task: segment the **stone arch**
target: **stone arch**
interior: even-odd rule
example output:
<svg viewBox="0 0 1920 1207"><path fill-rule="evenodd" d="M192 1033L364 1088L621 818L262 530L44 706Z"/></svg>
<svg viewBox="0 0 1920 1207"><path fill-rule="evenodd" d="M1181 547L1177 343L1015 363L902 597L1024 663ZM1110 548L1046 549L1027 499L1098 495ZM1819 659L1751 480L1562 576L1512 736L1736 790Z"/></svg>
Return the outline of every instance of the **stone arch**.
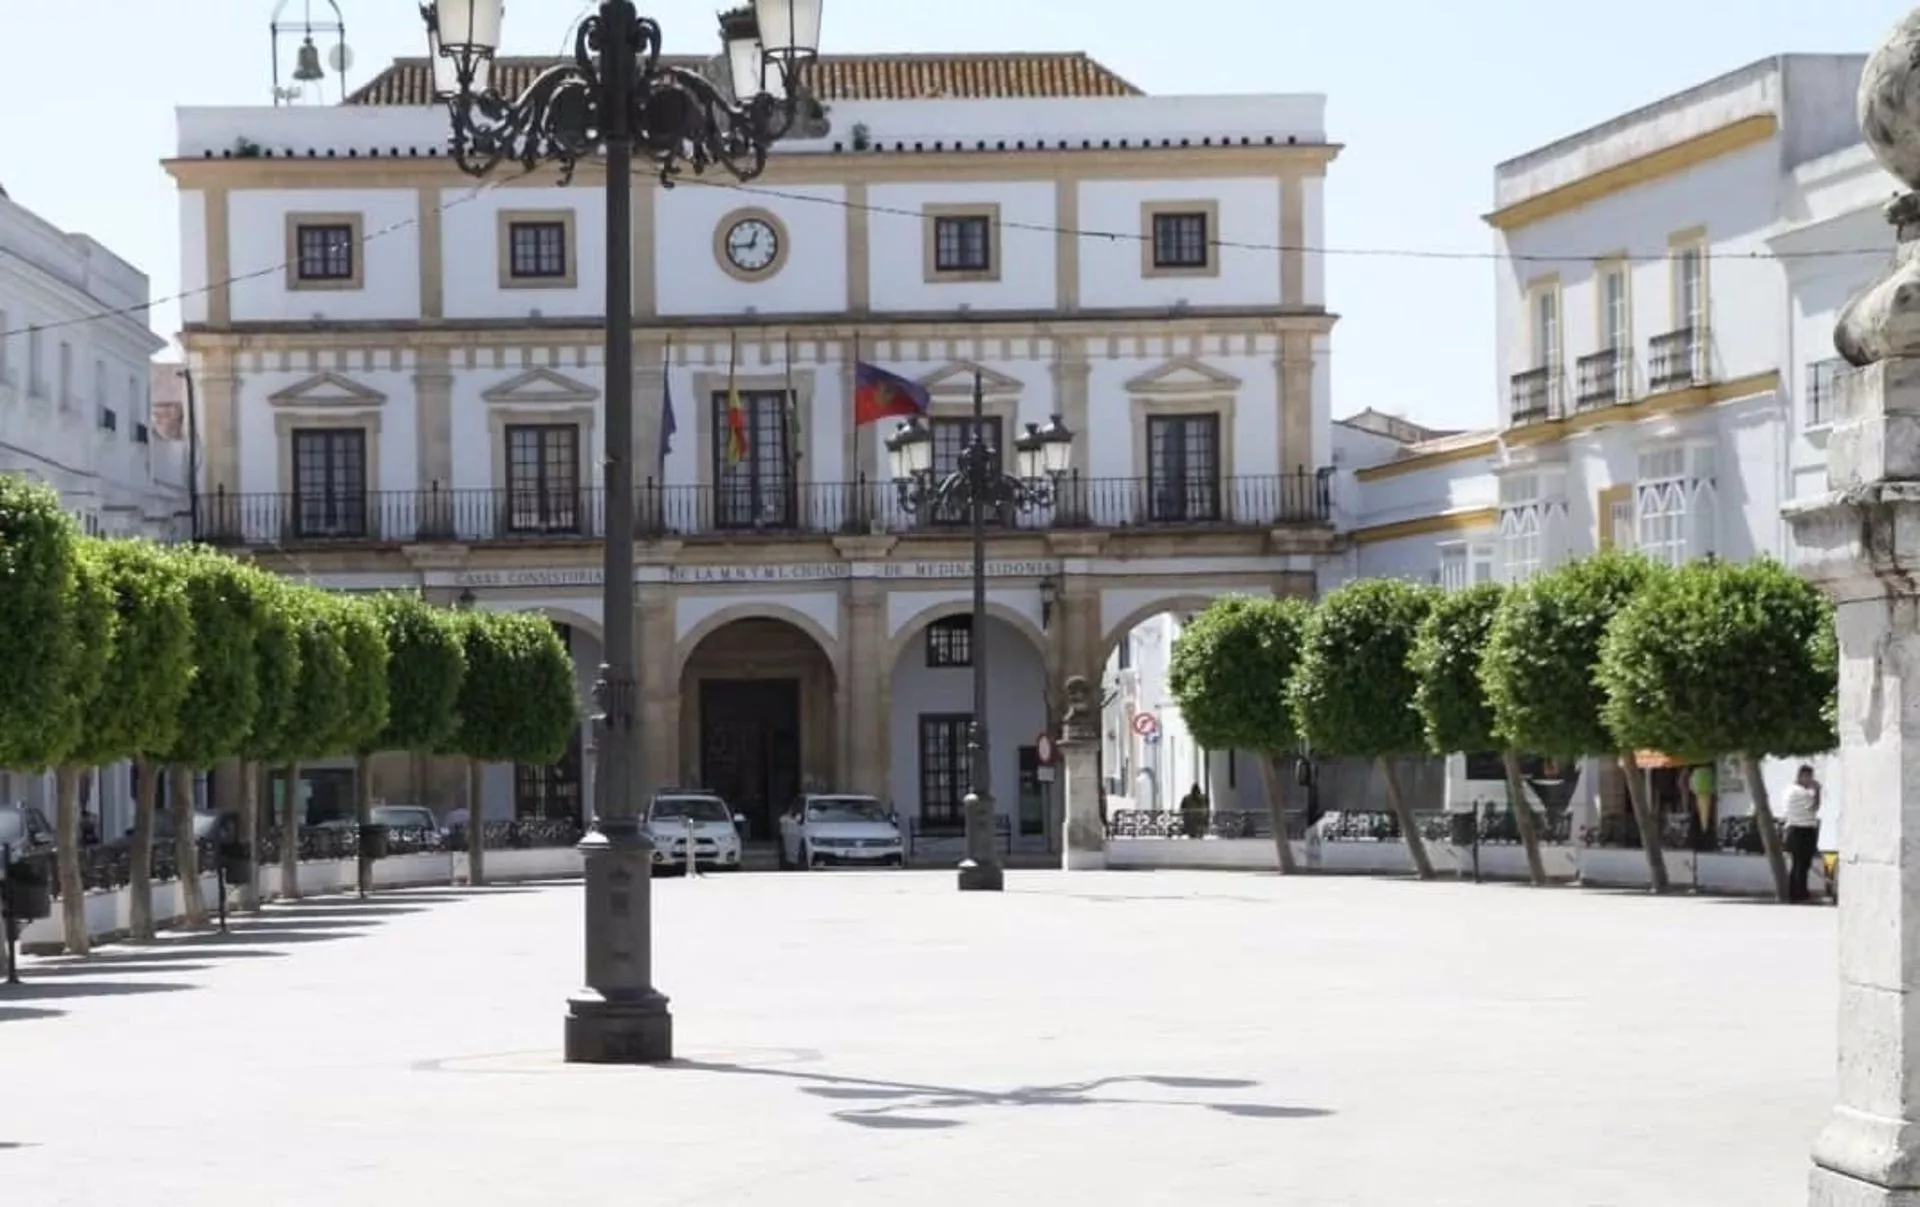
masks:
<svg viewBox="0 0 1920 1207"><path fill-rule="evenodd" d="M569 608L551 605L541 605L532 607L502 607L497 610L543 616L553 622L567 625L579 632L590 637L604 648L604 631L600 622L582 612Z"/></svg>
<svg viewBox="0 0 1920 1207"><path fill-rule="evenodd" d="M816 619L793 607L775 602L754 600L727 606L700 621L675 643L674 682L678 681L702 641L732 623L747 620L773 620L786 623L811 638L828 661L837 679L842 676L842 646Z"/></svg>
<svg viewBox="0 0 1920 1207"><path fill-rule="evenodd" d="M934 604L913 615L889 638L886 667L894 667L908 645L929 625L936 621L958 615L971 614L971 601L960 600ZM987 605L987 615L1014 628L1029 640L1036 655L1044 658L1048 655L1049 643L1045 633L1027 617L1006 605L990 601Z"/></svg>
<svg viewBox="0 0 1920 1207"><path fill-rule="evenodd" d="M1154 599L1135 608L1102 633L1098 666L1105 667L1121 640L1141 623L1155 616L1171 612L1199 612L1218 599L1228 595L1267 595L1271 594L1231 586L1207 592L1178 592Z"/></svg>

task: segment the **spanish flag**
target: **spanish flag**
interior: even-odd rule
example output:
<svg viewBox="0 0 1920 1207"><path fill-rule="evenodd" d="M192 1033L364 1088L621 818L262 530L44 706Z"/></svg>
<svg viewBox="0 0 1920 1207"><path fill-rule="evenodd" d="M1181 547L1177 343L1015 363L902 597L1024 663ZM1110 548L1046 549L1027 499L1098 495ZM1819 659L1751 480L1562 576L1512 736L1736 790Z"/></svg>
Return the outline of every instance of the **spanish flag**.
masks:
<svg viewBox="0 0 1920 1207"><path fill-rule="evenodd" d="M737 353L737 334L731 341L727 391L725 399L725 439L724 462L729 467L739 465L748 458L750 446L750 438L747 412L736 383Z"/></svg>

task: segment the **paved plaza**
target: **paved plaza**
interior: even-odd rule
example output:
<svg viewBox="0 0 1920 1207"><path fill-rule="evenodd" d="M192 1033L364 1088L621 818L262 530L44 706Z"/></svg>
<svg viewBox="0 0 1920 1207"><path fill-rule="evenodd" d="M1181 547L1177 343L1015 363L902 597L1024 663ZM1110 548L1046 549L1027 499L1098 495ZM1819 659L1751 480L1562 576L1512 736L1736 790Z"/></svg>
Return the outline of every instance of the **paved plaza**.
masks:
<svg viewBox="0 0 1920 1207"><path fill-rule="evenodd" d="M1106 1207L1275 1202L1297 1207L1760 1207L1804 1203L1806 1152L1831 1103L1835 997L1833 910L1503 886L1207 873L1011 874L1005 896L959 896L944 872L720 876L658 884L658 982L673 998L682 1064L660 1068L573 1068L557 1062L564 1000L578 970L578 885L400 893L295 904L244 924L238 935L106 948L91 962L30 961L25 985L0 992L0 1194L33 1207L234 1203L265 1207L752 1204L861 1205L1095 1204Z"/></svg>

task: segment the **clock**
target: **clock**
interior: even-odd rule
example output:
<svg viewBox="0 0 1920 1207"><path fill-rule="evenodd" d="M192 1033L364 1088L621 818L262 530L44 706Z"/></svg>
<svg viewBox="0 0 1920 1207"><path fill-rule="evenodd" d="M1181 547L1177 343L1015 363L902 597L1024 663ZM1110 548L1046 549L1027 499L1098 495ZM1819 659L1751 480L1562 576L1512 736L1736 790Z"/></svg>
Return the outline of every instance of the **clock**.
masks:
<svg viewBox="0 0 1920 1207"><path fill-rule="evenodd" d="M728 262L743 274L760 275L770 272L779 262L781 255L780 233L771 221L758 217L744 217L735 222L727 229L724 240L724 253Z"/></svg>

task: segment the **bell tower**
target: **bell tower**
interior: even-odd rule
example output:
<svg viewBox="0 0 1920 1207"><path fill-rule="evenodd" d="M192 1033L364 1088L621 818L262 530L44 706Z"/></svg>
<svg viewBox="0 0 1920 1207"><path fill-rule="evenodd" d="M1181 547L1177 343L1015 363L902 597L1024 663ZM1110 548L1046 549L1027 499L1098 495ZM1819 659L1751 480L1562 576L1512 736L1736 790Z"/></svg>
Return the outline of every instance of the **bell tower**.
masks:
<svg viewBox="0 0 1920 1207"><path fill-rule="evenodd" d="M337 0L277 0L271 19L273 103L277 106L297 104L322 104L343 102L347 93L347 75L353 64L353 55L345 40L344 19ZM334 82L330 89L327 82L330 75ZM297 15L288 11L297 8Z"/></svg>

